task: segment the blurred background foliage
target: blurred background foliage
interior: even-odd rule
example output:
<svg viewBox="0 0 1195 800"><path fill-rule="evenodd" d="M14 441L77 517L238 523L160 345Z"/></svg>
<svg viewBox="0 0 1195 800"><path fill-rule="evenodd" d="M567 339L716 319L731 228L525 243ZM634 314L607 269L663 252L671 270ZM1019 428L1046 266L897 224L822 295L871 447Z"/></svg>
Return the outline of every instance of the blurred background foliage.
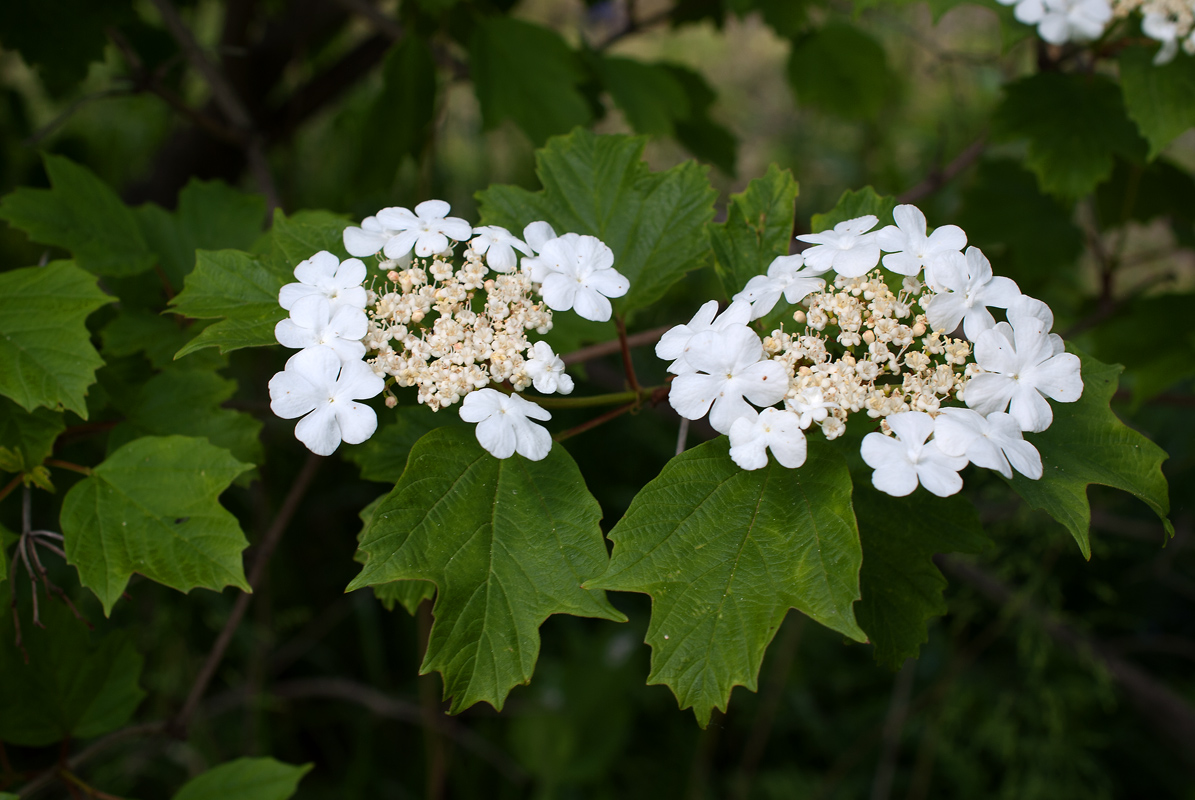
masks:
<svg viewBox="0 0 1195 800"><path fill-rule="evenodd" d="M1195 134L1188 130L1147 161L1143 142L1108 148L1112 169L1094 177L1094 193L1047 193L1017 126L996 114L1015 79L1073 68L1084 56L1044 47L996 3L787 0L382 0L179 0L177 7L248 115L238 127L147 0L13 1L0 7L0 192L49 185L40 152L64 155L95 172L130 204L173 208L189 180L220 180L267 199L244 202L240 214L323 207L357 220L381 207L443 197L461 217L476 218L475 192L494 182L536 188L534 148L577 125L650 136L646 157L657 170L694 157L709 165L720 205L774 162L800 180L795 232L847 190L863 186L917 201L935 223L958 222L997 267L1054 307L1060 331L1102 360L1126 365L1115 409L1166 450L1177 537L1165 545L1157 518L1131 496L1093 486L1092 560L1085 563L1060 524L1014 504L1000 481L968 476L993 544L975 560L943 559L949 613L935 623L920 658L892 674L864 647L791 613L766 655L758 693L736 689L729 711L701 731L664 686L648 686L647 597L612 593L628 624L554 616L546 624L534 682L515 690L502 715L478 706L453 719L441 715L439 676L416 677L431 615L384 609L369 592L342 593L353 574L358 511L388 486L359 476L357 452L323 466L186 738L126 739L83 768L89 782L116 797L164 797L208 766L249 754L314 765L298 797L787 798L1195 798L1195 561L1191 543L1195 340L1188 322L1195 279ZM50 573L73 593L94 634L63 613L51 621L65 636L126 636L144 660L137 720L165 718L180 705L237 592L180 594L136 578L109 620L61 561ZM255 414L272 459L223 497L254 540L267 525L302 459L289 425L269 415L265 382L285 354L245 351L205 357L237 386L224 406ZM569 445L611 525L673 453L676 417L657 408L578 437ZM89 400L98 408L134 405L143 356L104 332L106 366ZM633 331L679 322L720 288L707 269L633 320ZM0 790L14 790L58 761L59 747L6 744L0 754ZM0 228L0 270L36 264L48 251L10 227ZM583 373L593 389L621 388L616 361L592 360ZM85 437L59 443L68 459L96 464L104 451ZM55 472L57 495L38 494L38 514L53 520L71 474ZM574 346L610 337L613 329L579 327L554 334ZM661 382L664 368L644 349L635 354L640 374ZM1078 67L1116 78L1116 63L1104 58ZM0 524L19 529L18 510L6 503ZM247 247L248 241L201 242L202 247Z"/></svg>

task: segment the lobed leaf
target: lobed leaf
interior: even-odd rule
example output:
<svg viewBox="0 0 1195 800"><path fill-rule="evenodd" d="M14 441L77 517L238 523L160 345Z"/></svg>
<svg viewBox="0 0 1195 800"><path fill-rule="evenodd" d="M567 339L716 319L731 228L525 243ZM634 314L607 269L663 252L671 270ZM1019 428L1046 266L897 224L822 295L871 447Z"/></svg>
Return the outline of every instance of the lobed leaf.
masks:
<svg viewBox="0 0 1195 800"><path fill-rule="evenodd" d="M951 552L978 553L988 544L974 504L960 495L940 499L921 490L908 497L894 498L861 482L856 482L854 500L863 552L863 562L860 578L862 597L855 610L859 624L874 646L876 662L893 669L899 668L907 658L916 658L922 643L928 642L927 623L931 618L944 615L948 610L941 593L948 583L932 561L934 554Z"/></svg>
<svg viewBox="0 0 1195 800"><path fill-rule="evenodd" d="M101 735L126 724L145 695L138 684L144 660L124 633L92 636L60 600L54 599L40 603L40 615L44 628L30 624L30 608L20 607L22 640L29 657L28 664L16 643L11 613L0 615L0 700L0 740L21 746L40 747L71 738L88 738Z"/></svg>
<svg viewBox="0 0 1195 800"><path fill-rule="evenodd" d="M462 421L454 407L441 412L433 411L423 404L411 406L401 406L394 410L392 421L382 420L375 434L362 444L346 447L345 457L360 467L362 479L394 484L400 480L405 469L410 451L417 441L426 434L440 426L472 427Z"/></svg>
<svg viewBox="0 0 1195 800"><path fill-rule="evenodd" d="M389 583L377 584L372 587L375 596L388 611L393 611L396 604L400 605L413 617L422 601L434 599L436 588L430 581L418 580L398 580ZM381 495L365 507L359 514L364 526L356 539L360 542L365 532L371 525L376 509L387 496ZM362 551L358 550L354 558L359 563L365 563L367 559Z"/></svg>
<svg viewBox="0 0 1195 800"><path fill-rule="evenodd" d="M0 273L0 394L9 397L29 412L40 406L73 411L87 419L86 397L87 388L95 382L95 372L104 363L91 343L85 321L93 311L114 300L99 289L96 279L70 262L56 261L44 267L29 267Z"/></svg>
<svg viewBox="0 0 1195 800"><path fill-rule="evenodd" d="M793 235L794 207L799 188L790 171L781 169L773 163L764 176L752 180L742 193L731 195L725 222L707 226L708 238L716 259L716 271L728 296L738 293L750 278L764 273L775 258L789 253Z"/></svg>
<svg viewBox="0 0 1195 800"><path fill-rule="evenodd" d="M834 208L824 214L814 214L811 219L811 229L815 234L832 228L839 223L867 215L875 215L878 219L876 230L893 223L892 213L897 203L896 197L879 195L870 185L856 191L844 191Z"/></svg>
<svg viewBox="0 0 1195 800"><path fill-rule="evenodd" d="M1195 61L1188 57L1177 57L1165 65L1154 65L1152 48L1136 46L1124 49L1119 58L1119 70L1125 105L1128 114L1149 144L1148 158L1152 160L1175 138L1195 125Z"/></svg>
<svg viewBox="0 0 1195 800"><path fill-rule="evenodd" d="M1077 198L1088 194L1112 173L1114 153L1137 161L1145 155L1146 145L1127 116L1119 86L1103 76L1041 72L1005 86L1005 98L993 116L993 134L1000 140L1029 140L1025 163L1036 176L1043 191L1064 198Z"/></svg>
<svg viewBox="0 0 1195 800"><path fill-rule="evenodd" d="M596 236L611 248L615 257L614 268L628 278L631 287L626 296L613 300L615 310L621 314L653 304L686 272L702 266L706 249L701 228L713 218L716 191L708 184L707 169L689 160L664 172L652 173L641 157L647 140L641 137L603 136L579 129L564 137L553 138L537 155L537 174L544 188L539 193L512 186L494 186L477 194L483 223L500 225L517 233L534 220L546 220L558 233L573 232Z"/></svg>
<svg viewBox="0 0 1195 800"><path fill-rule="evenodd" d="M504 120L511 119L538 147L550 137L587 124L592 116L590 105L579 89L585 75L578 58L560 35L544 27L504 16L492 16L479 18L469 45L469 64L485 128L492 129Z"/></svg>
<svg viewBox="0 0 1195 800"><path fill-rule="evenodd" d="M1120 489L1138 497L1158 515L1166 533L1173 538L1174 528L1169 519L1168 484L1160 466L1168 456L1163 450L1144 436L1121 422L1110 407L1123 366L1105 364L1068 346L1081 359L1084 388L1081 398L1075 403L1053 403L1054 421L1046 431L1025 436L1042 455L1044 477L1035 481L1016 473L1009 484L1032 508L1044 510L1067 528L1075 539L1085 558L1091 557L1089 535L1091 511L1086 488L1094 483Z"/></svg>
<svg viewBox="0 0 1195 800"><path fill-rule="evenodd" d="M198 319L217 319L221 320L205 329L176 353L176 359L206 347L219 347L221 354L246 347L276 344L274 328L288 313L278 305L278 292L294 276L273 265L271 260L259 258L238 250L204 251L197 252L196 269L187 277L184 290L169 301L174 313Z"/></svg>
<svg viewBox="0 0 1195 800"><path fill-rule="evenodd" d="M181 436L143 437L119 448L66 494L60 516L68 563L77 567L81 582L96 594L108 615L134 572L185 593L200 586L218 591L229 584L249 592L240 555L248 544L236 518L219 504L218 497L236 477L251 467L205 440Z"/></svg>
<svg viewBox="0 0 1195 800"><path fill-rule="evenodd" d="M174 800L285 800L293 796L301 779L314 766L310 764L294 766L268 758L241 758L212 768L188 781L174 796Z"/></svg>
<svg viewBox="0 0 1195 800"><path fill-rule="evenodd" d="M19 457L20 463L14 471L28 471L41 464L51 454L55 440L66 428L64 415L42 408L29 412L6 398L0 398L0 448L6 448ZM5 469L4 465L0 463L0 469Z"/></svg>
<svg viewBox="0 0 1195 800"><path fill-rule="evenodd" d="M436 587L435 618L421 672L441 671L453 714L483 700L500 710L513 686L530 681L539 650L539 627L550 614L562 613L621 621L625 619L598 591L585 590L581 585L604 569L607 557L599 525L601 508L588 492L578 468L564 448L556 444L545 459L534 463L519 456L499 461L483 450L470 430L440 427L423 437L411 451L409 467L391 493L379 504L361 537L360 546L366 565L347 590L405 580L431 581Z"/></svg>
<svg viewBox="0 0 1195 800"><path fill-rule="evenodd" d="M720 437L675 457L633 500L628 511L609 534L615 546L606 573L586 584L590 588L648 593L652 598L652 614L647 636L653 652L649 684L665 683L674 691L682 708L691 707L704 728L714 708L726 709L733 686L743 685L754 691L763 654L790 608L796 608L828 627L860 642L868 638L855 619L852 604L858 599L862 551L851 503L851 479L844 460L830 444L810 442L805 466L791 471L770 460L767 468L744 471L729 458L727 438Z"/></svg>

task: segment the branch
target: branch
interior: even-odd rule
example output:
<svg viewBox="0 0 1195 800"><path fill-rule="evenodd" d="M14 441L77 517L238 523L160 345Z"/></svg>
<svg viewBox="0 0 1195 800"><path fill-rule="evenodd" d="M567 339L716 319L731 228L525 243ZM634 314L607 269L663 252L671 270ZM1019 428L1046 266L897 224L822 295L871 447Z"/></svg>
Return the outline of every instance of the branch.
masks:
<svg viewBox="0 0 1195 800"><path fill-rule="evenodd" d="M252 593L243 593L238 596L231 613L206 659L182 708L169 722L169 733L185 740L187 728L247 609L252 598ZM312 454L308 458L295 480L270 528L265 533L260 544L248 577L248 582L252 590L259 588L267 564L282 535L314 477L322 461L321 457Z"/></svg>
<svg viewBox="0 0 1195 800"><path fill-rule="evenodd" d="M566 365L582 363L598 358L618 353L622 350L622 343L621 338L585 347L561 357ZM632 348L653 344L674 326L667 325L625 337L627 347Z"/></svg>
<svg viewBox="0 0 1195 800"><path fill-rule="evenodd" d="M899 203L914 203L932 194L955 178L976 162L983 153L986 147L986 134L965 149L948 164L941 168L936 167L919 183L901 194L897 198Z"/></svg>
<svg viewBox="0 0 1195 800"><path fill-rule="evenodd" d="M625 26L612 34L593 48L596 52L603 52L622 39L647 28L668 20L672 13L673 8L667 8L640 20L634 20L633 9L629 9L631 13Z"/></svg>
<svg viewBox="0 0 1195 800"><path fill-rule="evenodd" d="M72 771L79 769L82 765L109 749L114 745L126 740L146 736L157 736L165 730L165 722L160 721L126 727L102 737L67 760L66 767ZM52 768L24 785L16 794L21 798L28 798L51 785L58 776L57 770Z"/></svg>

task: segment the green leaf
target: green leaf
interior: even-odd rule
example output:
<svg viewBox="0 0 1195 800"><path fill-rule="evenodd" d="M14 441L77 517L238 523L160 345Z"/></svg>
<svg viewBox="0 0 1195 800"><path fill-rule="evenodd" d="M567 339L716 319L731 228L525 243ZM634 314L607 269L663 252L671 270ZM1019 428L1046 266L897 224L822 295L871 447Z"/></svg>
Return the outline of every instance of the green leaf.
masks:
<svg viewBox="0 0 1195 800"><path fill-rule="evenodd" d="M274 270L288 282L294 282L293 270L299 263L322 251L329 251L344 261L348 256L343 244L343 232L350 224L346 217L321 210L300 211L288 217L280 210L276 210L271 231L271 242L274 261ZM275 290L275 304L278 298Z"/></svg>
<svg viewBox="0 0 1195 800"><path fill-rule="evenodd" d="M242 758L215 767L188 781L174 796L174 800L285 800L293 796L301 779L312 768L311 764L296 766L283 763L270 758Z"/></svg>
<svg viewBox="0 0 1195 800"><path fill-rule="evenodd" d="M185 276L195 267L197 249L213 250L227 248L248 249L261 234L266 214L265 199L259 195L245 194L219 181L204 182L193 178L179 194L177 209L172 212L149 203L136 209L139 226L151 248L159 255L161 267L174 287L182 287Z"/></svg>
<svg viewBox="0 0 1195 800"><path fill-rule="evenodd" d="M6 398L0 398L0 447L7 448L19 456L19 471L27 471L41 464L51 454L55 440L66 429L64 415L42 408L29 412ZM6 468L0 464L0 469Z"/></svg>
<svg viewBox="0 0 1195 800"><path fill-rule="evenodd" d="M173 363L174 355L195 336L198 325L186 325L182 319L163 315L146 310L123 308L121 313L99 331L103 343L102 355L109 360L133 355L144 352L154 368L162 369Z"/></svg>
<svg viewBox="0 0 1195 800"><path fill-rule="evenodd" d="M388 611L393 611L396 604L400 605L413 617L422 601L435 598L436 585L429 581L417 580L400 580L372 586L375 596ZM386 499L387 495L381 495L365 507L359 514L364 526L357 538L359 543L372 523L377 507ZM362 551L358 550L354 559L359 563L365 563L367 559Z"/></svg>
<svg viewBox="0 0 1195 800"><path fill-rule="evenodd" d="M499 461L480 448L471 430L442 427L424 436L411 451L408 471L376 510L359 544L368 560L349 590L401 580L426 580L436 584L435 618L421 672L441 671L447 696L452 696L451 714L484 700L500 711L511 688L530 681L539 650L538 628L550 614L561 613L623 621L624 617L609 604L602 592L583 589L581 584L602 572L607 556L599 525L601 511L566 449L556 444L546 458L535 463L518 456Z"/></svg>
<svg viewBox="0 0 1195 800"><path fill-rule="evenodd" d="M1146 145L1127 116L1119 87L1109 79L1098 75L1067 74L1056 72L1041 72L1005 86L1005 98L993 116L993 136L1002 141L1028 139L1026 164L1037 177L1043 191L1065 198L1077 198L1087 195L1112 173L1114 153L1138 161L1145 155Z"/></svg>
<svg viewBox="0 0 1195 800"><path fill-rule="evenodd" d="M134 572L183 592L199 587L220 590L228 584L249 592L240 555L248 544L236 518L218 503L218 497L238 475L252 467L202 439L173 436L142 438L121 447L67 493L60 516L68 562L78 567L81 582L96 594L108 615Z"/></svg>
<svg viewBox="0 0 1195 800"><path fill-rule="evenodd" d="M1157 66L1153 64L1153 49L1136 46L1125 49L1119 57L1119 69L1125 105L1129 116L1149 143L1148 157L1152 160L1175 138L1195 125L1195 61L1188 57L1176 57L1168 64Z"/></svg>
<svg viewBox="0 0 1195 800"><path fill-rule="evenodd" d="M660 65L681 85L688 98L689 112L687 116L674 121L674 137L691 153L699 159L708 161L728 175L734 175L736 171L738 140L728 129L711 118L708 112L718 97L701 74L688 68L670 64Z"/></svg>
<svg viewBox="0 0 1195 800"><path fill-rule="evenodd" d="M401 406L394 410L394 421L388 422L383 419L374 435L363 444L346 447L345 456L360 468L362 479L393 484L399 481L404 471L410 450L421 437L438 427L444 426L467 427L472 431L472 426L463 422L453 408L437 412L430 409L425 405Z"/></svg>
<svg viewBox="0 0 1195 800"><path fill-rule="evenodd" d="M264 260L238 250L204 251L197 252L197 268L187 277L184 290L169 301L175 313L198 319L219 319L180 349L174 358L179 358L206 347L218 347L222 354L246 347L277 344L273 329L288 313L278 305L278 293L282 286L293 279L293 274L278 267L273 259Z"/></svg>
<svg viewBox="0 0 1195 800"><path fill-rule="evenodd" d="M997 271L1017 281L1022 292L1035 293L1068 273L1084 248L1083 232L1072 222L1073 212L1054 198L1042 193L1035 178L1017 162L1009 159L991 159L979 163L975 181L964 191L963 206L958 223L967 233L970 244L981 248L987 256L1000 265Z"/></svg>
<svg viewBox="0 0 1195 800"><path fill-rule="evenodd" d="M738 293L750 278L764 273L776 257L788 254L793 235L794 205L799 188L790 171L781 169L773 163L763 177L753 179L742 193L731 195L725 222L709 225L706 230L715 256L717 273L728 296Z"/></svg>
<svg viewBox="0 0 1195 800"><path fill-rule="evenodd" d="M477 195L484 224L498 224L518 233L533 220L546 220L560 234L571 232L596 236L611 248L615 257L614 268L628 278L631 287L626 296L613 300L615 310L621 314L651 305L688 271L702 266L706 245L700 231L713 217L716 192L708 183L707 169L690 160L663 172L653 173L641 159L646 140L640 137L603 136L579 129L568 136L555 138L537 153L537 172L544 189L535 193L513 186L493 186Z"/></svg>
<svg viewBox="0 0 1195 800"><path fill-rule="evenodd" d="M615 103L624 113L632 128L639 133L660 136L673 136L675 132L674 121L690 115L689 98L677 79L666 68L628 58L603 56L595 59L596 70Z"/></svg>
<svg viewBox="0 0 1195 800"><path fill-rule="evenodd" d="M263 425L250 414L220 407L222 403L232 397L237 388L236 382L221 377L213 371L188 369L175 365L145 382L133 400L125 409L125 421L116 427L109 436L108 448L109 454L126 443L143 436L179 435L206 439L213 445L228 450L238 461L259 465L264 459L259 435Z"/></svg>
<svg viewBox="0 0 1195 800"><path fill-rule="evenodd" d="M894 498L856 481L854 500L863 552L863 564L860 576L862 598L855 610L858 622L873 644L876 662L893 669L899 668L908 657L916 658L921 644L928 642L927 623L929 619L944 615L948 610L941 594L947 583L931 559L935 554L955 552L978 553L987 543L975 506L961 495L939 499L925 492L916 492L911 497Z"/></svg>
<svg viewBox="0 0 1195 800"><path fill-rule="evenodd" d="M867 639L855 620L852 604L859 598L860 542L851 503L851 480L843 457L830 444L810 442L805 466L791 471L771 461L763 470L743 471L729 458L727 438L720 437L675 457L634 499L625 516L608 535L615 545L607 573L585 584L591 588L648 593L652 598L652 616L646 639L653 649L649 684L667 683L683 708L692 707L701 726L707 725L713 708L726 709L733 686L743 685L754 691L763 654L790 607L798 609L815 620L860 642Z"/></svg>
<svg viewBox="0 0 1195 800"><path fill-rule="evenodd" d="M49 190L22 187L0 200L0 218L27 233L33 242L62 247L70 251L79 266L98 275L121 277L134 275L151 268L156 260L142 235L135 214L121 202L115 191L86 168L60 156L43 154L44 165L52 186Z"/></svg>
<svg viewBox="0 0 1195 800"><path fill-rule="evenodd" d="M113 300L98 288L96 279L69 262L55 261L44 267L29 267L0 273L0 394L11 398L28 411L43 406L53 409L64 408L87 418L86 391L95 381L95 371L104 363L91 343L85 322L90 313Z"/></svg>
<svg viewBox="0 0 1195 800"><path fill-rule="evenodd" d="M1091 512L1086 488L1093 483L1120 489L1137 496L1157 514L1167 534L1172 537L1175 531L1169 517L1168 485L1160 466L1168 456L1160 447L1119 420L1110 407L1122 367L1103 363L1068 346L1082 360L1083 395L1076 403L1052 403L1054 420L1045 432L1025 435L1042 455L1044 475L1040 480L1031 480L1017 473L1009 483L1033 509L1043 509L1070 530L1085 558L1090 559L1089 529Z"/></svg>
<svg viewBox="0 0 1195 800"><path fill-rule="evenodd" d="M23 746L45 746L69 738L88 738L102 735L127 723L145 695L138 684L144 660L124 633L90 637L82 621L76 620L65 604L56 598L39 603L39 616L45 628L32 625L30 607L20 606L22 642L28 654L28 663L14 643L15 635L11 613L0 615L0 703L0 740Z"/></svg>
<svg viewBox="0 0 1195 800"><path fill-rule="evenodd" d="M876 40L856 27L840 22L832 22L794 40L788 65L788 78L800 104L812 107L849 119L875 119L896 90L897 81L887 64L885 52Z"/></svg>
<svg viewBox="0 0 1195 800"><path fill-rule="evenodd" d="M383 88L372 104L366 117L361 139L356 145L359 155L356 171L358 183L366 187L388 188L393 182L398 169L406 157L419 158L429 137L435 117L436 81L436 65L432 53L423 37L405 36L387 55L382 68Z"/></svg>
<svg viewBox="0 0 1195 800"><path fill-rule="evenodd" d="M536 145L542 145L550 136L567 132L590 121L592 114L589 104L578 88L585 76L578 58L559 34L541 26L504 16L479 18L469 45L469 62L485 128L492 129L504 120L510 119L523 130Z"/></svg>
<svg viewBox="0 0 1195 800"><path fill-rule="evenodd" d="M1143 403L1182 381L1195 376L1195 360L1190 356L1195 350L1195 330L1190 326L1188 316L1195 300L1195 293L1181 293L1136 298L1111 318L1103 322L1086 336L1093 350L1105 361L1128 364L1122 387L1131 389L1131 408L1136 409ZM1149 346L1142 346L1141 331L1150 331Z"/></svg>
<svg viewBox="0 0 1195 800"><path fill-rule="evenodd" d="M814 214L811 219L811 229L815 234L831 228L841 222L867 215L874 215L878 218L877 229L889 224L893 224L892 212L897 203L896 197L880 195L869 185L856 191L844 191L833 210L823 214Z"/></svg>

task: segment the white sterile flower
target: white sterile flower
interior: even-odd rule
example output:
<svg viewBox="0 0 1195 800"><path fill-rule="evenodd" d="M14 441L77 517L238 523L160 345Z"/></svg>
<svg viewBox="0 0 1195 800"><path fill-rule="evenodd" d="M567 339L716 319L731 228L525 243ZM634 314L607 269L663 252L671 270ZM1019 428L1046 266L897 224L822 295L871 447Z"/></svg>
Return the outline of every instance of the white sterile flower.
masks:
<svg viewBox="0 0 1195 800"><path fill-rule="evenodd" d="M534 344L524 364L524 370L531 379L535 390L545 394L551 394L557 392L561 394L570 394L575 386L572 378L565 371L565 365L562 359L555 354L548 343L540 341Z"/></svg>
<svg viewBox="0 0 1195 800"><path fill-rule="evenodd" d="M373 434L377 426L376 412L368 406L352 401L373 398L385 388L385 381L360 360L343 362L331 348L320 346L303 350L289 359L283 372L277 373L269 383L272 412L284 419L302 418L295 428L295 436L316 454L326 456L334 452L342 441L351 444L361 443Z"/></svg>
<svg viewBox="0 0 1195 800"><path fill-rule="evenodd" d="M823 289L826 281L817 276L829 270L830 266L816 267L806 263L802 254L777 257L769 266L766 275L758 275L751 278L740 292L733 296L732 301L746 301L752 305L751 319L757 319L769 313L775 306L782 294L788 303L796 304L813 292Z"/></svg>
<svg viewBox="0 0 1195 800"><path fill-rule="evenodd" d="M346 251L351 255L360 258L375 256L398 231L386 229L375 215L364 219L360 227L351 226L344 228L343 239Z"/></svg>
<svg viewBox="0 0 1195 800"><path fill-rule="evenodd" d="M450 248L449 239L463 242L472 236L474 230L468 222L460 218L447 216L450 211L450 204L441 200L429 200L416 205L414 212L402 207L392 207L379 211L377 218L383 227L399 232L385 243L384 251L387 258L400 258L414 249L416 256L424 258L442 253Z"/></svg>
<svg viewBox="0 0 1195 800"><path fill-rule="evenodd" d="M327 346L344 362L361 359L365 355L366 349L362 341L368 331L368 318L362 309L347 305L342 305L333 311L331 302L321 294L306 297L298 300L290 312L290 317L276 324L275 333L277 341L287 347L304 349L319 346Z"/></svg>
<svg viewBox="0 0 1195 800"><path fill-rule="evenodd" d="M688 323L675 326L664 334L655 347L655 354L661 359L674 361L668 366L668 371L677 374L693 371L689 366L686 357L686 351L689 343L696 334L707 331L722 331L734 326L745 327L750 318L752 308L749 303L739 301L733 303L718 316L718 301L712 299L702 306Z"/></svg>
<svg viewBox="0 0 1195 800"><path fill-rule="evenodd" d="M1084 41L1098 38L1114 14L1107 0L1018 0L1013 15L1023 23L1036 26L1040 37L1051 44L1060 45L1070 41ZM1000 0L1005 5L1013 4L1007 0Z"/></svg>
<svg viewBox="0 0 1195 800"><path fill-rule="evenodd" d="M342 262L329 251L322 251L297 265L293 273L300 282L284 285L279 292L279 302L282 309L291 310L299 300L311 296L322 296L329 300L334 312L342 305L364 309L368 295L362 285L367 271L364 263L355 257Z"/></svg>
<svg viewBox="0 0 1195 800"><path fill-rule="evenodd" d="M838 407L836 403L826 400L820 387L813 386L802 389L796 397L785 399L786 408L797 415L802 429L808 429L811 424L823 422L829 415L831 409Z"/></svg>
<svg viewBox="0 0 1195 800"><path fill-rule="evenodd" d="M1144 13L1141 25L1142 32L1147 36L1163 44L1153 59L1153 64L1159 66L1171 62L1177 53L1179 44L1179 27L1177 22L1171 15L1157 11L1149 11Z"/></svg>
<svg viewBox="0 0 1195 800"><path fill-rule="evenodd" d="M932 297L926 309L927 318L933 330L954 331L961 323L968 339L974 342L982 332L995 326L995 320L988 307L1009 308L1021 295L1016 283L1009 278L993 275L990 263L977 247L969 247L965 256L949 252L936 263L933 272L939 293Z"/></svg>
<svg viewBox="0 0 1195 800"><path fill-rule="evenodd" d="M1012 468L1032 479L1040 479L1043 473L1042 461L1039 453L1033 445L1024 440L1020 426L1008 413L996 412L986 417L970 409L951 407L943 409L935 421L933 444L948 455L963 456L977 466L998 471L1007 478L1012 479Z"/></svg>
<svg viewBox="0 0 1195 800"><path fill-rule="evenodd" d="M466 422L477 423L475 434L480 445L494 456L501 459L508 458L516 452L533 461L543 460L552 448L552 439L547 430L530 420L548 420L552 418L548 411L516 394L508 395L493 389L486 388L471 392L464 398L459 411L460 418Z"/></svg>
<svg viewBox="0 0 1195 800"><path fill-rule="evenodd" d="M866 233L879 222L875 215L866 215L839 223L830 231L796 236L798 240L817 245L802 252L804 263L810 267L824 271L831 269L843 277L860 277L875 267L879 261L880 253L875 233Z"/></svg>
<svg viewBox="0 0 1195 800"><path fill-rule="evenodd" d="M729 433L730 445L729 453L733 461L744 470L759 469L767 465L767 448L771 450L778 463L787 468L796 468L802 466L806 460L807 448L806 440L796 415L773 408L765 408L754 421L744 417L734 421Z"/></svg>
<svg viewBox="0 0 1195 800"><path fill-rule="evenodd" d="M547 242L558 237L550 224L544 221L536 221L527 225L524 230L524 240L533 251L537 253L541 252L544 245Z"/></svg>
<svg viewBox="0 0 1195 800"><path fill-rule="evenodd" d="M482 226L474 229L475 238L471 240L470 245L477 254L485 256L488 266L498 272L507 273L514 271L518 263L518 258L515 253L516 250L529 256L532 252L531 247L501 226Z"/></svg>
<svg viewBox="0 0 1195 800"><path fill-rule="evenodd" d="M870 433L862 440L861 453L863 460L874 469L872 481L876 488L892 496L906 496L914 491L919 483L935 495L943 497L955 494L961 489L963 482L958 472L968 464L966 458L948 455L936 446L926 441L934 432L935 420L927 414L919 411L908 411L890 415L885 419L896 437L889 437L877 432Z"/></svg>
<svg viewBox="0 0 1195 800"><path fill-rule="evenodd" d="M892 215L897 225L886 227L878 232L877 240L880 248L888 254L883 259L884 266L895 273L908 276L916 276L921 270L945 253L961 251L966 245L966 234L958 226L948 225L937 228L928 236L925 215L915 206L906 204L896 206ZM936 283L931 276L927 276L927 281L932 286Z"/></svg>
<svg viewBox="0 0 1195 800"><path fill-rule="evenodd" d="M1080 360L1076 355L1055 351L1057 336L1045 332L1040 317L1029 315L1011 315L1011 323L1001 323L982 334L975 343L974 360L983 371L968 382L965 389L966 404L985 416L1007 409L1024 431L1040 432L1048 428L1052 421L1052 409L1046 397L1063 402L1073 402L1079 399L1083 389Z"/></svg>
<svg viewBox="0 0 1195 800"><path fill-rule="evenodd" d="M541 293L547 305L555 311L575 310L578 315L593 321L605 321L611 318L612 307L608 299L624 296L629 288L629 280L612 268L614 257L611 249L595 237L570 233L544 242L538 256L547 268L547 274L543 277Z"/></svg>
<svg viewBox="0 0 1195 800"><path fill-rule="evenodd" d="M695 335L688 344L686 358L689 368L695 371L680 375L673 381L669 394L670 403L681 416L691 420L701 419L708 411L712 427L720 433L728 433L735 420L745 417L754 422L757 413L747 401L761 407L771 406L783 399L788 389L788 376L784 367L775 361L763 359L762 342L752 330L744 326L734 326L722 331L708 331Z"/></svg>

